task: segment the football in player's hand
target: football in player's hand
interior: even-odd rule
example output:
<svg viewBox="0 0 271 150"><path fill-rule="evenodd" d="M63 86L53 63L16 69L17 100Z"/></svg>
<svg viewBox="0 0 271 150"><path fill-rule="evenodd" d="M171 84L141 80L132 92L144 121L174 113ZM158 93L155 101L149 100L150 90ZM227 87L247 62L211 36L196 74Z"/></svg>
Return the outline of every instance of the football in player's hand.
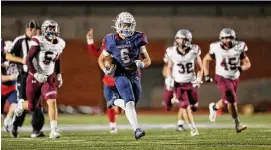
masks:
<svg viewBox="0 0 271 150"><path fill-rule="evenodd" d="M108 69L112 66L110 65L113 65L113 57L109 56L107 56L106 58L105 56L104 64L106 69Z"/></svg>

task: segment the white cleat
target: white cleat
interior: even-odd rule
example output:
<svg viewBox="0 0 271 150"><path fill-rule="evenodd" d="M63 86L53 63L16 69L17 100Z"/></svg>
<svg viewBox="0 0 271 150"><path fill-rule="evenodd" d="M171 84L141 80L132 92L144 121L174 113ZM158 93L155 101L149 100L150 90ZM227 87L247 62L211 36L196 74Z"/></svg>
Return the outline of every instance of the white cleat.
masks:
<svg viewBox="0 0 271 150"><path fill-rule="evenodd" d="M216 110L213 109L213 108L215 104L215 102L214 104L213 102L209 104L209 118L210 122L215 122L216 120Z"/></svg>
<svg viewBox="0 0 271 150"><path fill-rule="evenodd" d="M117 134L118 133L118 129L116 128L111 128L110 131L111 134Z"/></svg>
<svg viewBox="0 0 271 150"><path fill-rule="evenodd" d="M5 118L4 121L4 128L6 132L10 132L12 128L12 124L13 126L12 121L13 120Z"/></svg>
<svg viewBox="0 0 271 150"><path fill-rule="evenodd" d="M49 137L49 138L54 139L62 137L61 136L60 131L59 133L59 129L54 129L56 130L51 130Z"/></svg>
<svg viewBox="0 0 271 150"><path fill-rule="evenodd" d="M17 117L21 116L24 110L24 100L22 99L20 99L17 104L16 108L14 109L14 113Z"/></svg>
<svg viewBox="0 0 271 150"><path fill-rule="evenodd" d="M193 128L195 129L192 129L190 133L191 133L191 136L198 136L199 134L199 133L197 128Z"/></svg>

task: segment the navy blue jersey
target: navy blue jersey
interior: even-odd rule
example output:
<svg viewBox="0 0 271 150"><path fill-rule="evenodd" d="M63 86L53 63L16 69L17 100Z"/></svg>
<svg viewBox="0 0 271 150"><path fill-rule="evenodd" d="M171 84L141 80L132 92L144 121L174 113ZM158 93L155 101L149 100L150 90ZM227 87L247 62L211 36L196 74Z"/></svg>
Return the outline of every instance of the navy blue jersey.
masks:
<svg viewBox="0 0 271 150"><path fill-rule="evenodd" d="M121 39L117 33L113 34L109 34L104 37L103 42L102 48L109 54L113 56L114 60L117 65L117 68L115 72L115 76L124 75L130 75L134 76L134 75L138 76L137 66L136 65L134 61L139 59L140 54L141 52L140 47L145 45L149 42L147 42L147 38L145 34L141 32L135 32L133 36L127 37L125 40Z"/></svg>

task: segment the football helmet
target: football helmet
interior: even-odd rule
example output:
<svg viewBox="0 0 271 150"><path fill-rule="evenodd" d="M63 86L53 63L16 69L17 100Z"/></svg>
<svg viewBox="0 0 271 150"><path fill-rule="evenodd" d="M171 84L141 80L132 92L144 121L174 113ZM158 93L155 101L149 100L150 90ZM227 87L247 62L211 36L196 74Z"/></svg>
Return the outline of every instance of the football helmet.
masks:
<svg viewBox="0 0 271 150"><path fill-rule="evenodd" d="M230 45L235 45L236 38L236 34L234 30L230 28L224 28L220 31L219 38L220 39L222 44L225 45L227 45L232 44ZM231 40L225 40L225 38L229 38Z"/></svg>
<svg viewBox="0 0 271 150"><path fill-rule="evenodd" d="M134 18L130 13L126 12L124 12L120 13L117 17L116 20L112 20L115 22L115 26L112 27L115 28L117 33L122 35L126 37L132 36L134 34L136 26L136 22Z"/></svg>
<svg viewBox="0 0 271 150"><path fill-rule="evenodd" d="M53 35L58 36L60 35L60 28L57 22L53 20L49 19L47 20L46 20L42 23L41 30L42 35L43 35L49 39L51 40L53 37Z"/></svg>
<svg viewBox="0 0 271 150"><path fill-rule="evenodd" d="M187 29L181 29L176 33L175 38L175 42L177 46L191 47L189 46L191 46L192 38L192 33ZM182 43L177 42L177 39L184 39Z"/></svg>

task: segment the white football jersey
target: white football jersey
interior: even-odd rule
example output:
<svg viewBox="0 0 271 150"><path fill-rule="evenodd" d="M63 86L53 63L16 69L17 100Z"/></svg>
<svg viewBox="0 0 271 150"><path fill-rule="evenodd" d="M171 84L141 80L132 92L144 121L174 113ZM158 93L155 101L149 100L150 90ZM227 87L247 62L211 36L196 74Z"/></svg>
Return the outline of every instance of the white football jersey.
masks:
<svg viewBox="0 0 271 150"><path fill-rule="evenodd" d="M32 40L31 43L30 41L31 46L40 46L40 50L36 56L34 57L32 61L35 68L37 72L45 75L49 75L53 74L55 66L55 62L59 57L65 47L65 41L62 39L58 37L57 38L58 43L57 44L53 44L47 40L44 36L36 36L32 37L35 38L38 40L38 44L37 42Z"/></svg>
<svg viewBox="0 0 271 150"><path fill-rule="evenodd" d="M176 82L181 83L187 83L192 81L196 79L195 66L195 61L197 58L201 53L201 51L198 45L192 45L192 47L186 54L182 54L177 50L177 46L174 46L167 48L166 53L167 56L169 60L173 61L172 76Z"/></svg>
<svg viewBox="0 0 271 150"><path fill-rule="evenodd" d="M237 41L237 43L233 48L226 50L221 47L221 42L219 41L220 42L215 42L211 44L210 45L210 49L209 53L210 55L214 55L216 60L216 74L225 78L231 79L235 79L239 78L240 74L238 68L240 65L240 57L245 54L245 53L248 49L244 41Z"/></svg>

